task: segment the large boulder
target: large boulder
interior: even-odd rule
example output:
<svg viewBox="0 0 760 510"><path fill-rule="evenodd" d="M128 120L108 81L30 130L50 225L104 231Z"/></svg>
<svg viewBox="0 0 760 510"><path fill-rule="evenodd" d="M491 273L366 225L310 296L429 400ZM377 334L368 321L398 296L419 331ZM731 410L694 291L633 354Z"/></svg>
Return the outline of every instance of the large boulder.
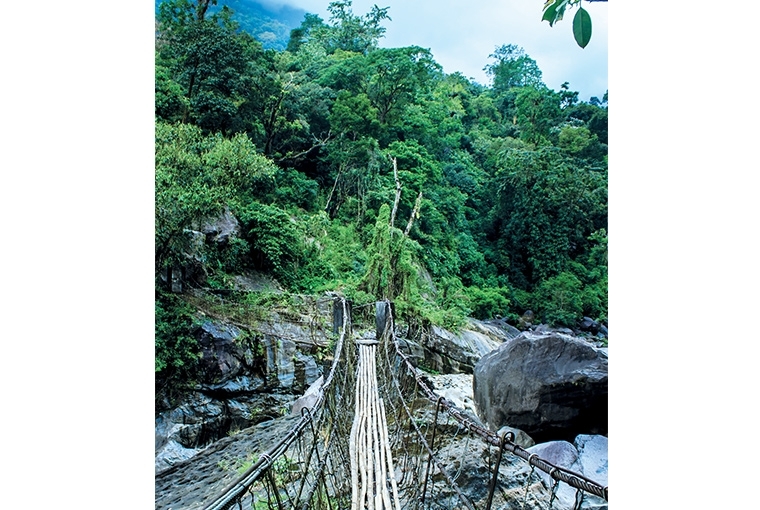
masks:
<svg viewBox="0 0 760 510"><path fill-rule="evenodd" d="M465 328L456 334L436 326L432 326L430 333L422 335L421 344L424 349L424 359L421 364L423 368L442 373L472 373L476 362L484 355L490 352L506 340L514 337L520 332L502 321L481 321L470 318Z"/></svg>
<svg viewBox="0 0 760 510"><path fill-rule="evenodd" d="M505 425L523 430L538 443L558 439L572 440L579 434L606 434L608 425L608 357L606 348L600 348L579 338L555 332L538 335L527 332L504 343L495 350L483 356L476 364L473 376L473 395L480 416L494 431Z"/></svg>
<svg viewBox="0 0 760 510"><path fill-rule="evenodd" d="M526 450L531 453L556 466L566 468L582 475L603 486L608 486L608 438L600 435L579 435L572 444L565 441L552 441L536 445ZM577 490L568 484L560 483L557 487L555 493L555 501L552 507L558 510L570 510L576 508ZM592 494L584 493L582 507L597 510L608 509L608 504L603 499ZM551 491L556 481L546 472L539 470L535 470L547 490Z"/></svg>
<svg viewBox="0 0 760 510"><path fill-rule="evenodd" d="M584 316L579 325L579 329L582 331L589 332L595 335L600 331L601 324L600 324L589 317Z"/></svg>

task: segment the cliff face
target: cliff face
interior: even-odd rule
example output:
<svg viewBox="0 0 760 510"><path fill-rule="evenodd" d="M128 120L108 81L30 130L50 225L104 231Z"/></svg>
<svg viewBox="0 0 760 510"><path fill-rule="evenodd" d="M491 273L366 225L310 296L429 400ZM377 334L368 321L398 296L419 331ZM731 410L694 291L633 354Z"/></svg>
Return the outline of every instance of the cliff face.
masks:
<svg viewBox="0 0 760 510"><path fill-rule="evenodd" d="M197 379L175 393L171 400L164 394L156 394L156 473L160 473L175 464L191 457L213 442L253 425L289 414L291 405L323 372L321 364L329 355L332 327L325 319L331 316L332 297L323 299L307 300L285 313L272 312L260 313L262 319L245 323L230 318L212 317L209 311L199 310L198 324L193 333L201 352Z"/></svg>

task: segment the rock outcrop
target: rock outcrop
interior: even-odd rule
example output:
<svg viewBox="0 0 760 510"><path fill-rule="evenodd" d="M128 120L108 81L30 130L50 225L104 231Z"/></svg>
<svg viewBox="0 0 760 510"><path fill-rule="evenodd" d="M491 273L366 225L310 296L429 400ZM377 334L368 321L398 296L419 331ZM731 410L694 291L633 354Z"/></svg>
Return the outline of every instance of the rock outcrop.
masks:
<svg viewBox="0 0 760 510"><path fill-rule="evenodd" d="M289 413L294 400L322 376L322 368L316 358L317 352L327 347L329 340L327 332L308 318L298 316L286 317L273 313L254 327L245 328L220 320L204 319L196 329L195 336L201 351L197 384L172 405L160 410L156 418L156 473L160 472L196 454L211 443L239 430ZM313 305L324 308L329 311L330 299Z"/></svg>
<svg viewBox="0 0 760 510"><path fill-rule="evenodd" d="M265 452L281 439L298 420L296 416L286 416L275 420L271 420L243 430L235 434L221 439L208 448L200 452L192 459L177 459L173 465L156 474L155 481L155 510L185 509L190 510L201 509L213 501L225 487L238 477L246 462L250 465L260 453Z"/></svg>
<svg viewBox="0 0 760 510"><path fill-rule="evenodd" d="M279 394L240 396L236 398L213 398L200 392L194 392L186 395L178 406L170 410L159 414L156 419L155 432L155 473L160 473L200 452L211 443L250 426L280 417L288 411L292 396Z"/></svg>
<svg viewBox="0 0 760 510"><path fill-rule="evenodd" d="M475 367L473 381L474 399L480 416L494 431L505 425L521 429L538 442L560 439L571 440L579 434L607 434L608 361L606 348L599 348L584 340L555 332L539 335L525 332L482 357Z"/></svg>
<svg viewBox="0 0 760 510"><path fill-rule="evenodd" d="M484 321L469 319L467 326L461 331L456 334L436 326L432 327L430 333L422 336L421 345L424 349L424 358L421 363L424 368L442 373L472 373L475 365L480 358L497 347L503 342L518 335L519 331L500 320Z"/></svg>
<svg viewBox="0 0 760 510"><path fill-rule="evenodd" d="M236 217L227 208L214 218L209 218L200 224L197 229L205 236L206 241L210 243L225 244L233 237L238 237L240 233L240 225Z"/></svg>
<svg viewBox="0 0 760 510"><path fill-rule="evenodd" d="M576 489L564 483L559 484L552 502L552 491L555 482L548 474L538 469L532 470L527 462L515 455L505 454L502 458L499 471L499 484L494 496L492 508L516 508L528 510L546 509L551 501L553 510L571 510L575 508ZM486 447L480 440L464 440L448 441L442 439L437 456L457 483L464 494L479 508L485 508L492 471L488 468L489 462L495 462L495 449ZM607 485L607 438L603 436L580 435L574 442L556 441L534 445L527 450L556 465L569 469L605 486ZM439 478L440 484L436 488L436 499L442 508L462 508L461 503L451 489ZM582 509L607 510L608 503L595 495L584 493Z"/></svg>

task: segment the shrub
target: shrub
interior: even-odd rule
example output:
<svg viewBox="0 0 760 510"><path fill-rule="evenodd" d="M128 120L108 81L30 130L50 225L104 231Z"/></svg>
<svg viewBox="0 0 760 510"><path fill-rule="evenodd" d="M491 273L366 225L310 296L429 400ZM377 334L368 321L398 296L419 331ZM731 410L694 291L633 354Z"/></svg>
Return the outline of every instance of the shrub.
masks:
<svg viewBox="0 0 760 510"><path fill-rule="evenodd" d="M568 272L563 272L558 275L541 282L533 295L534 301L540 304L539 309L542 320L552 326L573 326L578 320L582 318L583 298L582 292L583 284L576 276Z"/></svg>
<svg viewBox="0 0 760 510"><path fill-rule="evenodd" d="M197 364L199 357L197 340L191 335L194 324L193 308L187 303L175 295L157 291L155 303L155 372L163 379L179 377L184 378L190 375Z"/></svg>
<svg viewBox="0 0 760 510"><path fill-rule="evenodd" d="M500 287L487 287L483 288L473 287L469 287L465 290L469 303L470 311L471 316L477 319L489 319L499 315L506 316L510 302L509 297L509 289Z"/></svg>

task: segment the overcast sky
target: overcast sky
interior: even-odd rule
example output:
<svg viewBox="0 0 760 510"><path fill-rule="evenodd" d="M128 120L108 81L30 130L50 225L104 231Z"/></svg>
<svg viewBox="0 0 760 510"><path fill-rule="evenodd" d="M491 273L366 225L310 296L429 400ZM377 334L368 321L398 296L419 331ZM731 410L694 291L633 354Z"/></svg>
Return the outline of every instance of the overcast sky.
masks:
<svg viewBox="0 0 760 510"><path fill-rule="evenodd" d="M522 47L528 55L536 61L543 74L543 80L550 88L558 90L563 82L569 82L571 90L579 91L580 100L588 101L591 96L601 97L608 90L607 67L607 2L583 2L592 19L592 38L586 48L582 49L575 43L572 33L572 19L575 9L566 13L565 19L550 27L547 21L541 21L544 0L353 0L353 14L364 15L376 4L380 7L390 7L388 13L393 20L384 22L387 31L380 45L384 47L399 47L413 45L429 48L446 73L459 72L483 84L490 83L483 69L496 47L506 44L514 44ZM326 8L330 0L264 0L269 5L288 4L321 16L326 21L330 18Z"/></svg>

